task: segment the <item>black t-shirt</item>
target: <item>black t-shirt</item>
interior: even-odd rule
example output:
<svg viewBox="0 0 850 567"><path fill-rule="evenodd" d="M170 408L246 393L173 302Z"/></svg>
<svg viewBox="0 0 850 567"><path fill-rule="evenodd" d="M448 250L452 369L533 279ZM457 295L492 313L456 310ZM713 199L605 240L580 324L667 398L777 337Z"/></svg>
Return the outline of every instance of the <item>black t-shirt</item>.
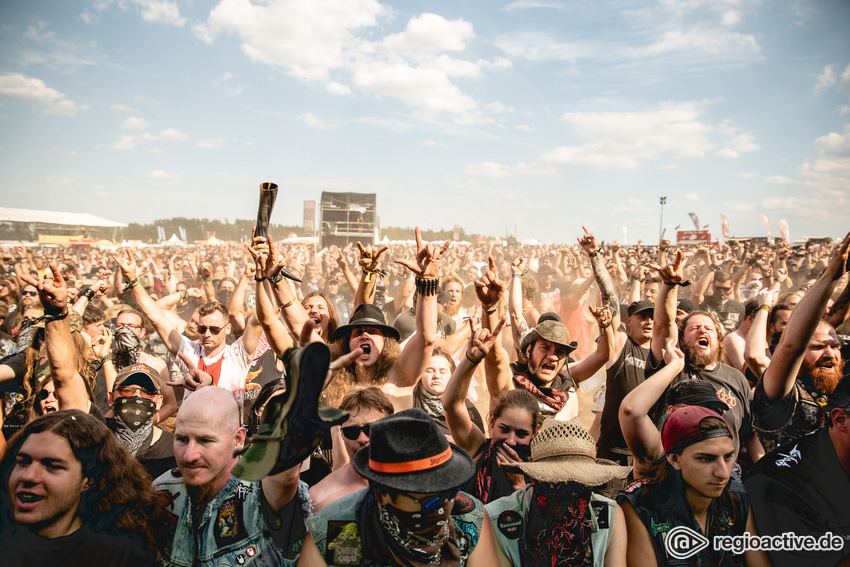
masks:
<svg viewBox="0 0 850 567"><path fill-rule="evenodd" d="M725 300L711 295L706 297L699 308L714 315L720 322L727 333L737 329L745 318L745 308L741 303L734 300Z"/></svg>
<svg viewBox="0 0 850 567"><path fill-rule="evenodd" d="M22 526L3 526L3 533L0 537L0 561L6 567L92 567L146 567L155 565L155 555L128 536L116 536L94 532L84 525L73 533L63 537L49 539L38 536Z"/></svg>
<svg viewBox="0 0 850 567"><path fill-rule="evenodd" d="M798 379L789 393L783 397L772 402L767 401L762 378L756 386L751 404L754 426L760 431L769 434L781 444L787 443L799 438L807 433L817 430L824 425L824 421L821 407L803 383Z"/></svg>
<svg viewBox="0 0 850 567"><path fill-rule="evenodd" d="M827 531L844 539L842 551L770 551L770 556L777 567L795 567L799 565L818 567L831 567L850 554L850 487L850 479L839 461L827 429L824 428L776 448L755 464L745 483L760 536L773 536L791 532L798 536L810 535L820 539Z"/></svg>
<svg viewBox="0 0 850 567"><path fill-rule="evenodd" d="M752 401L752 392L746 379L742 373L736 369L723 363L717 363L713 370L696 370L687 365L683 370L671 383L670 387L682 381L692 379L702 379L714 387L718 398L729 406L729 410L725 412L722 416L729 426L732 432L736 461L740 445L740 440L750 438L753 434L750 405ZM666 417L665 391L655 408L653 417L659 427ZM652 376L666 364L662 361L659 365L654 359L651 350L645 370L646 379ZM664 411L658 411L663 407Z"/></svg>
<svg viewBox="0 0 850 567"><path fill-rule="evenodd" d="M628 337L620 355L615 364L608 369L607 374L605 396L605 402L601 418L600 434L597 446L597 457L613 460L619 460L619 455L611 452L614 447L623 448L627 447L619 422L619 408L624 398L633 390L645 380L644 370L650 350L641 346Z"/></svg>

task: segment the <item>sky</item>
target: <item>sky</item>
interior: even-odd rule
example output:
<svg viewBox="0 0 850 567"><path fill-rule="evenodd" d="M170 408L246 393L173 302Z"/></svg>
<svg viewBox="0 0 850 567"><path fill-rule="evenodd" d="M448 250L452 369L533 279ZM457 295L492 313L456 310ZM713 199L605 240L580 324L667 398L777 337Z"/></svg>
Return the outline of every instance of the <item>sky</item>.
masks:
<svg viewBox="0 0 850 567"><path fill-rule="evenodd" d="M0 202L3 206L89 213L127 223L174 217L254 219L260 183L271 180L281 187L272 223L301 225L304 200L319 200L322 191L376 193L381 225L449 230L457 223L468 232L574 243L583 224L605 241L657 243L662 223L668 238L677 227L692 229L691 212L716 236L725 214L733 236L766 236L765 215L775 236L785 219L792 239L808 236L843 236L850 228L850 5L844 0L477 1L381 2L376 0L6 0L0 4Z"/></svg>

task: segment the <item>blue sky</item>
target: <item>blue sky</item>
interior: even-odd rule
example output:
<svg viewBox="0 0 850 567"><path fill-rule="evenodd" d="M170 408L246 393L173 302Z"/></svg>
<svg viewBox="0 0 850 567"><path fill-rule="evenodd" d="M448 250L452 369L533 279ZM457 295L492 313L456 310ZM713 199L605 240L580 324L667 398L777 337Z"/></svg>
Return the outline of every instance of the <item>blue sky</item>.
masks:
<svg viewBox="0 0 850 567"><path fill-rule="evenodd" d="M603 239L658 241L660 196L667 196L663 226L691 228L690 211L717 233L724 213L735 236L765 235L764 212L777 235L779 220L787 220L792 238L808 235L842 236L850 227L850 4L844 1L694 0L564 2L544 0L441 2L379 2L375 0L95 0L90 2L14 0L0 6L0 188L3 205L90 213L125 222L146 222L165 217L254 218L259 183L272 180L282 187L272 222L300 224L304 200L318 199L322 191L376 192L382 225L449 228L458 223L468 231L554 241L574 242L584 223Z"/></svg>

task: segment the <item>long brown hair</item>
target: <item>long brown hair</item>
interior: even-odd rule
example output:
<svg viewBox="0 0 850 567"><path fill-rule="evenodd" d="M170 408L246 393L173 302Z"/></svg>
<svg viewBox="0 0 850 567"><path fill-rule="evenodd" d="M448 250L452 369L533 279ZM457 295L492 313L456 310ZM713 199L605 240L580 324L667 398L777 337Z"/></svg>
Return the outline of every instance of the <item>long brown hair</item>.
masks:
<svg viewBox="0 0 850 567"><path fill-rule="evenodd" d="M151 486L152 480L145 468L137 461L106 426L94 417L77 410L64 410L47 414L29 423L11 437L0 465L0 516L6 525L14 525L13 514L10 505L9 480L21 448L30 435L46 432L51 432L65 439L82 466L82 475L92 481L91 487L83 492L78 513L88 528L95 532L119 536L129 536L161 557L158 545L167 523L164 510Z"/></svg>
<svg viewBox="0 0 850 567"><path fill-rule="evenodd" d="M375 386L380 388L384 383L393 365L399 358L401 351L398 341L391 337L383 336L384 343L380 354L374 365L369 367L359 367L354 363L335 372L324 393L325 403L338 408L344 396L358 385L358 368L360 368L360 375L369 378L368 386ZM350 353L349 342L350 334L346 335L334 342L332 350L333 355Z"/></svg>

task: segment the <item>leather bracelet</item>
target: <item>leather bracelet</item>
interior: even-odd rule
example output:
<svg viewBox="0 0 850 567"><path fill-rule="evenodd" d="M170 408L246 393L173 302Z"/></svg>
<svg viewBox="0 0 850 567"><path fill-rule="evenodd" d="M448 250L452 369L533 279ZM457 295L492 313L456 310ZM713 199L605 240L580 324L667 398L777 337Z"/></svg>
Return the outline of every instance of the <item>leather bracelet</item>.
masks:
<svg viewBox="0 0 850 567"><path fill-rule="evenodd" d="M265 276L261 277L262 278L257 278L255 275L254 278L255 282L261 282L267 279Z"/></svg>
<svg viewBox="0 0 850 567"><path fill-rule="evenodd" d="M70 312L66 310L64 314L58 315L52 315L46 314L36 319L33 324L41 323L42 322L47 323L49 322L62 320L67 318Z"/></svg>
<svg viewBox="0 0 850 567"><path fill-rule="evenodd" d="M421 278L417 277L415 281L415 285L418 293L423 296L427 297L432 296L436 296L439 292L439 278Z"/></svg>

